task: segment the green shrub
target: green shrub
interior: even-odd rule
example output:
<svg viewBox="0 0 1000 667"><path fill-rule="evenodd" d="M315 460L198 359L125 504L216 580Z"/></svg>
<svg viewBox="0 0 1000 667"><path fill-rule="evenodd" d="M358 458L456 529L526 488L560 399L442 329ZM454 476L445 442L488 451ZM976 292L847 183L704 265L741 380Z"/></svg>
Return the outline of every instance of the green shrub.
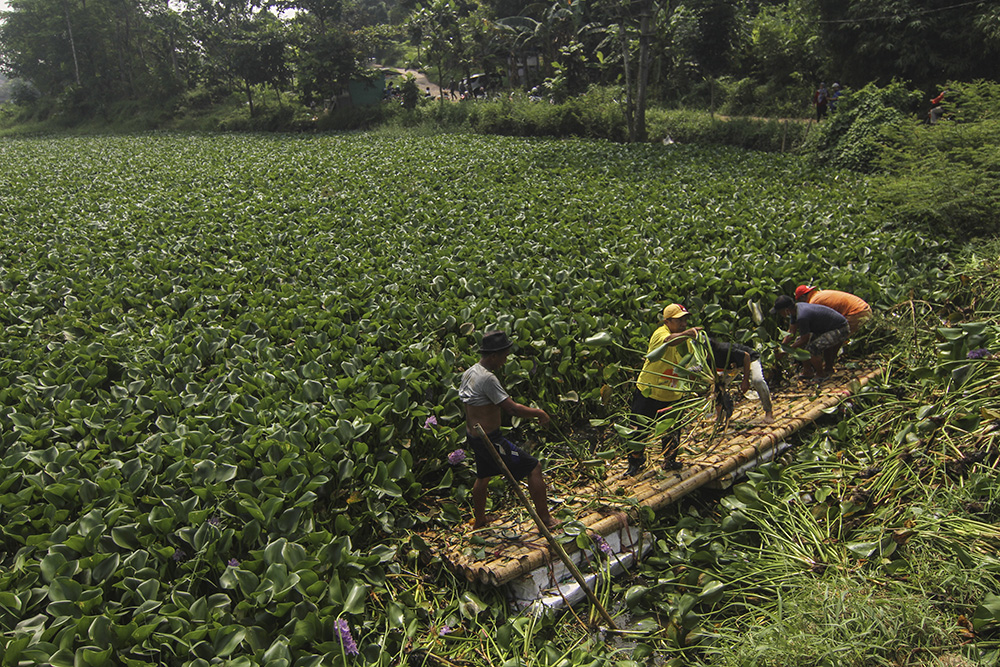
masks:
<svg viewBox="0 0 1000 667"><path fill-rule="evenodd" d="M14 79L9 81L8 88L10 99L14 104L21 105L29 105L34 103L41 98L41 94L37 88L30 82L23 79Z"/></svg>
<svg viewBox="0 0 1000 667"><path fill-rule="evenodd" d="M727 115L753 115L757 112L756 87L752 79L744 78L733 82L722 78L718 82L723 98L721 105L717 110L721 113Z"/></svg>
<svg viewBox="0 0 1000 667"><path fill-rule="evenodd" d="M218 129L222 131L236 131L265 132L284 131L292 128L292 122L295 110L292 106L284 105L276 107L258 107L256 115L250 117L244 109L240 109L220 121Z"/></svg>
<svg viewBox="0 0 1000 667"><path fill-rule="evenodd" d="M909 90L899 81L882 88L871 85L842 97L840 107L811 133L803 150L811 152L815 163L880 174L877 200L889 207L898 225L948 234L958 241L998 232L996 213L1000 204L1000 123L996 111L1000 103L1000 84L979 81L970 83L948 82L945 96L946 120L933 125L922 123L927 106L923 93Z"/></svg>
<svg viewBox="0 0 1000 667"><path fill-rule="evenodd" d="M974 122L1000 119L1000 83L989 81L980 80L969 83L948 82L944 103L946 111L946 117L959 122Z"/></svg>
<svg viewBox="0 0 1000 667"><path fill-rule="evenodd" d="M592 86L584 95L569 98L561 104L553 104L543 101L531 101L523 95L516 95L497 101L471 103L467 121L473 130L481 133L514 136L579 136L624 141L627 137L626 123L616 89Z"/></svg>
<svg viewBox="0 0 1000 667"><path fill-rule="evenodd" d="M647 115L648 134L651 141L672 141L688 144L706 144L729 145L764 151L775 152L792 150L804 142L810 127L807 123L749 118L738 118L724 119L702 111L684 111L650 110Z"/></svg>
<svg viewBox="0 0 1000 667"><path fill-rule="evenodd" d="M921 92L908 89L904 82L894 81L884 88L871 83L860 90L845 92L839 100L837 110L811 132L804 147L804 151L811 154L818 164L850 169L862 172L872 172L877 170L885 152L894 142L901 128L912 124L911 110L917 106L922 96Z"/></svg>
<svg viewBox="0 0 1000 667"><path fill-rule="evenodd" d="M404 79L401 85L402 95L402 104L405 109L412 110L416 107L420 98L420 93L415 78L411 75L407 75Z"/></svg>
<svg viewBox="0 0 1000 667"><path fill-rule="evenodd" d="M973 237L998 234L997 212L1000 208L1000 119L971 123L941 123L908 128L895 134L896 147L885 151L880 165L887 174L880 179L879 199L893 208L895 218L903 224L951 234L959 242Z"/></svg>

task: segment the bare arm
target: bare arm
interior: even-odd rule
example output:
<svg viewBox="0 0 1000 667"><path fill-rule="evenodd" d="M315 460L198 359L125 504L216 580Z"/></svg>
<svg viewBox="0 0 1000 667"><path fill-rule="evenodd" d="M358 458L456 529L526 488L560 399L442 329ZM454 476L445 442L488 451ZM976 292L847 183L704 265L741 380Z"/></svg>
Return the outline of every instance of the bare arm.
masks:
<svg viewBox="0 0 1000 667"><path fill-rule="evenodd" d="M782 344L785 345L789 344L791 341L795 340L797 332L797 324L793 322L790 326L788 335L782 339Z"/></svg>
<svg viewBox="0 0 1000 667"><path fill-rule="evenodd" d="M509 414L520 417L530 419L535 419L543 426L547 425L550 421L550 416L543 410L537 408L533 408L516 402L513 399L509 398L500 404L500 407Z"/></svg>
<svg viewBox="0 0 1000 667"><path fill-rule="evenodd" d="M812 333L807 333L800 336L793 342L791 346L795 348L804 348L808 343L811 338Z"/></svg>
<svg viewBox="0 0 1000 667"><path fill-rule="evenodd" d="M680 332L670 334L661 344L665 344L671 346L677 345L686 339L694 339L702 329L702 327L692 327Z"/></svg>

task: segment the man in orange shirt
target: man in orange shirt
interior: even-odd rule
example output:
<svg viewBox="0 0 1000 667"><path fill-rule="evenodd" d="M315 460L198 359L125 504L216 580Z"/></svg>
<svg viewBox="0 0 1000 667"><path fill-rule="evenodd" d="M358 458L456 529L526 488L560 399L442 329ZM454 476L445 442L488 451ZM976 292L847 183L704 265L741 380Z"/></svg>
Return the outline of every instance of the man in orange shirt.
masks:
<svg viewBox="0 0 1000 667"><path fill-rule="evenodd" d="M869 304L860 298L850 293L834 290L822 290L814 286L800 285L795 290L795 301L827 306L838 312L846 318L850 326L850 335L854 335L862 323L872 316L872 310Z"/></svg>

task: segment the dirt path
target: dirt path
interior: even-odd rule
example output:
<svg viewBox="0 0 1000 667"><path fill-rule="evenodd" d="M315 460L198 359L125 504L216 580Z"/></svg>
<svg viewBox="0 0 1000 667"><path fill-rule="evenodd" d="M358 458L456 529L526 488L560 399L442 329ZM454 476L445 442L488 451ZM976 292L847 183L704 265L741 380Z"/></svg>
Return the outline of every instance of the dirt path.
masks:
<svg viewBox="0 0 1000 667"><path fill-rule="evenodd" d="M383 69L394 71L403 76L408 74L414 77L420 91L425 94L429 88L431 94L435 99L439 98L444 90L447 99L449 99L448 94L450 91L446 88L443 89L434 83L429 80L425 73L417 70L391 67L385 67L377 64L373 67L380 67Z"/></svg>

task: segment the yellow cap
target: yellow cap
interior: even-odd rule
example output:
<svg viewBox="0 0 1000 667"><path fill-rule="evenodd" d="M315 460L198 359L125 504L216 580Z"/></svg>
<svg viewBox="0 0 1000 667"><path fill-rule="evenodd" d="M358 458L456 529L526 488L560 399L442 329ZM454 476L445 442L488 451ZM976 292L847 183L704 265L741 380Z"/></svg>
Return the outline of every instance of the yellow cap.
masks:
<svg viewBox="0 0 1000 667"><path fill-rule="evenodd" d="M687 309L682 305L674 303L676 304L671 304L666 307L663 312L663 320L675 319L683 317L689 314Z"/></svg>

